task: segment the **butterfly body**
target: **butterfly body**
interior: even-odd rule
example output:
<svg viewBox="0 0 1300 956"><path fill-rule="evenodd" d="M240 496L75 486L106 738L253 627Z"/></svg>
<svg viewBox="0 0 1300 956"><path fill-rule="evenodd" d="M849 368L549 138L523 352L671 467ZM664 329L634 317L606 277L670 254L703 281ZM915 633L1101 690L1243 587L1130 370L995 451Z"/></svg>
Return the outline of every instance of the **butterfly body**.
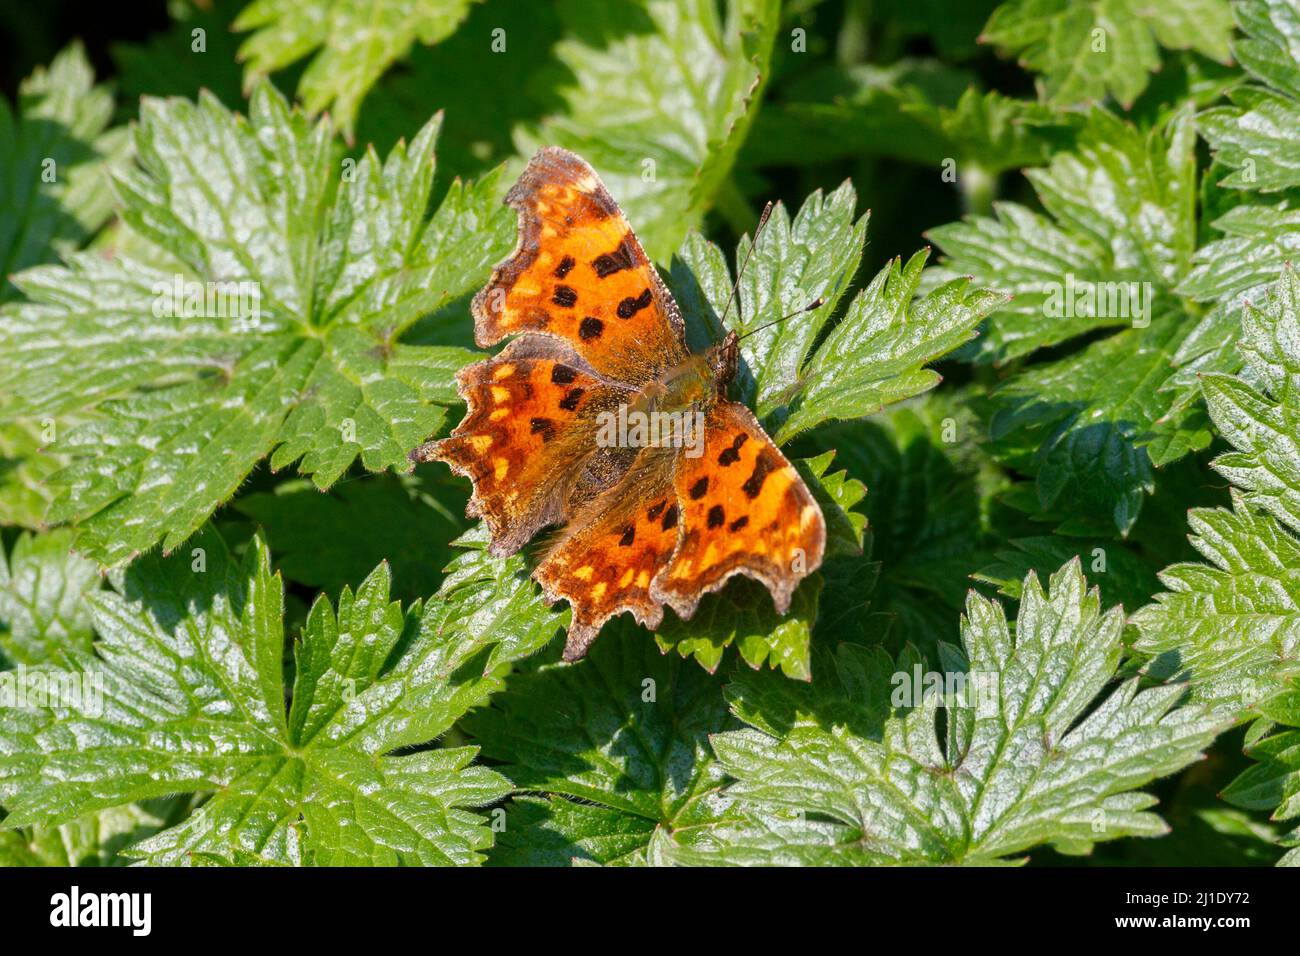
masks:
<svg viewBox="0 0 1300 956"><path fill-rule="evenodd" d="M520 216L519 244L473 301L476 340L484 347L513 336L503 351L458 373L458 387L468 413L448 438L416 451L412 457L441 459L474 483L467 515L485 519L492 554L512 554L547 526L561 528L533 571L549 601L567 600L573 611L564 657L581 658L607 618L626 611L652 630L661 622L665 603L689 619L702 597L739 573L763 581L783 614L798 583L821 563L825 540L825 520L806 486L748 409L726 397L738 365L738 337L733 331L704 353L688 352L680 311L618 208L590 166L567 150L541 149L505 199ZM662 419L671 423L666 430L641 427Z"/></svg>

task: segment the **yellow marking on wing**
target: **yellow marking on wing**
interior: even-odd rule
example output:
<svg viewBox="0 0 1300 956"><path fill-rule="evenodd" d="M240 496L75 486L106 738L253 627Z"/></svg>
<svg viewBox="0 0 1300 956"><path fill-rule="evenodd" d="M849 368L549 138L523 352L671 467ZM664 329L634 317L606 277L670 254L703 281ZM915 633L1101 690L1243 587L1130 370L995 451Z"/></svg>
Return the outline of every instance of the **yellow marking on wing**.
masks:
<svg viewBox="0 0 1300 956"><path fill-rule="evenodd" d="M489 415L489 420L494 422L502 419L510 414L510 408L496 408Z"/></svg>
<svg viewBox="0 0 1300 956"><path fill-rule="evenodd" d="M580 580L585 581L589 580L592 576L594 568L590 565L585 565L574 571L574 576Z"/></svg>
<svg viewBox="0 0 1300 956"><path fill-rule="evenodd" d="M633 578L635 574L635 568L629 567L621 577L619 581L619 588L626 588Z"/></svg>
<svg viewBox="0 0 1300 956"><path fill-rule="evenodd" d="M509 390L503 387L497 386L491 386L491 394L494 402L500 404L508 401L510 394Z"/></svg>
<svg viewBox="0 0 1300 956"><path fill-rule="evenodd" d="M505 477L509 470L509 460L503 457L498 457L493 460L494 470L494 476L497 481L501 481Z"/></svg>
<svg viewBox="0 0 1300 956"><path fill-rule="evenodd" d="M489 434L477 434L469 437L469 442L476 453L481 454L485 452L493 443L493 436Z"/></svg>
<svg viewBox="0 0 1300 956"><path fill-rule="evenodd" d="M650 578L648 571L643 570L637 577L636 582L638 588L644 589L648 586Z"/></svg>
<svg viewBox="0 0 1300 956"><path fill-rule="evenodd" d="M510 363L506 363L496 368L493 373L493 379L499 381L509 377L514 374L516 367Z"/></svg>
<svg viewBox="0 0 1300 956"><path fill-rule="evenodd" d="M591 596L593 600L599 601L603 596L607 589L606 583L602 581L593 586L591 590Z"/></svg>

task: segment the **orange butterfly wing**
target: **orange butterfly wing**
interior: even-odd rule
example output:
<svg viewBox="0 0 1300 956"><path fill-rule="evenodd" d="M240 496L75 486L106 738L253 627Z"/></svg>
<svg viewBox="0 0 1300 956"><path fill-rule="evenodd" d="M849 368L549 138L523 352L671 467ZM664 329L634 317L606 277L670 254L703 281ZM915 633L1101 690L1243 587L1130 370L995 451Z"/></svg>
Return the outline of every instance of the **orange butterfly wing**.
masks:
<svg viewBox="0 0 1300 956"><path fill-rule="evenodd" d="M822 511L795 468L776 447L750 411L742 405L719 398L705 419L704 453L696 458L678 456L673 485L680 507L680 539L670 563L653 583L653 594L685 618L692 616L703 594L718 590L732 575L745 574L762 582L770 591L778 612L785 614L797 584L820 566L825 548L826 529Z"/></svg>
<svg viewBox="0 0 1300 956"><path fill-rule="evenodd" d="M489 527L493 555L513 554L541 528L565 520L576 498L590 497L602 490L599 481L584 475L583 464L611 453L596 447L596 421L601 411L615 409L629 397L627 389L607 383L581 368L582 362L557 343L532 335L516 340L498 356L464 367L458 374L458 391L468 404L466 416L447 439L434 443L426 455L447 462L454 471L470 478L474 490L466 514L483 517Z"/></svg>
<svg viewBox="0 0 1300 956"><path fill-rule="evenodd" d="M573 661L583 656L608 617L629 610L640 623L654 630L662 619L662 603L652 595L651 584L669 561L678 542L678 507L672 481L674 452L662 449L644 449L621 482L600 496L583 512L575 515L566 532L550 550L534 573L550 602L565 598L573 609L564 658Z"/></svg>
<svg viewBox="0 0 1300 956"><path fill-rule="evenodd" d="M511 257L499 265L472 303L477 344L485 348L516 332L534 332L562 339L602 377L641 386L686 359L684 327L679 310L622 213L590 165L567 150L551 147L539 150L505 199L519 214L519 241Z"/></svg>

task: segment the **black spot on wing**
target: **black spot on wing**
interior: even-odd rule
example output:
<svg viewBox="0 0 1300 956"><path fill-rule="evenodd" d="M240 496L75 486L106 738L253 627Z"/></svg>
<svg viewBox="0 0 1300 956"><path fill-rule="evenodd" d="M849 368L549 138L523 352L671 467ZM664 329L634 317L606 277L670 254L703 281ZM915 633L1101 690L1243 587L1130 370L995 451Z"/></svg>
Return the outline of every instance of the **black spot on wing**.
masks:
<svg viewBox="0 0 1300 956"><path fill-rule="evenodd" d="M749 522L749 516L741 516L730 523L728 527L729 531L733 532L737 532L744 528Z"/></svg>
<svg viewBox="0 0 1300 956"><path fill-rule="evenodd" d="M647 287L638 297L627 297L620 301L616 311L618 316L623 319L630 319L639 311L650 306L653 301L651 290Z"/></svg>
<svg viewBox="0 0 1300 956"><path fill-rule="evenodd" d="M647 513L647 520L652 522L657 520L667 504L666 500L659 502L650 508Z"/></svg>
<svg viewBox="0 0 1300 956"><path fill-rule="evenodd" d="M557 285L554 291L552 301L555 304L567 308L571 308L576 304L578 297L575 290L565 285Z"/></svg>
<svg viewBox="0 0 1300 956"><path fill-rule="evenodd" d="M721 505L714 504L709 510L707 516L707 525L709 529L714 529L723 525L726 519L724 510Z"/></svg>
<svg viewBox="0 0 1300 956"><path fill-rule="evenodd" d="M576 409L581 398L585 392L584 388L576 387L571 389L566 393L564 398L559 403L559 407L567 411L573 412Z"/></svg>
<svg viewBox="0 0 1300 956"><path fill-rule="evenodd" d="M630 525L623 529L619 542L621 546L626 547L631 546L635 539L635 530L634 526Z"/></svg>
<svg viewBox="0 0 1300 956"><path fill-rule="evenodd" d="M565 278L572 269L576 263L573 257L565 255L553 273L555 277L561 279Z"/></svg>
<svg viewBox="0 0 1300 956"><path fill-rule="evenodd" d="M769 452L765 450L760 453L755 461L754 468L750 476L742 486L742 489L748 498L753 499L758 496L768 475L779 468L779 461Z"/></svg>
<svg viewBox="0 0 1300 956"><path fill-rule="evenodd" d="M707 476L703 476L693 483L689 490L689 495L693 500L697 500L702 497L707 493L709 481Z"/></svg>
<svg viewBox="0 0 1300 956"><path fill-rule="evenodd" d="M604 326L603 321L590 316L582 318L579 328L579 335L584 340L588 340L597 338L602 334Z"/></svg>
<svg viewBox="0 0 1300 956"><path fill-rule="evenodd" d="M561 364L557 364L552 368L551 375L551 383L566 385L572 383L575 379L577 374L575 370L567 366Z"/></svg>
<svg viewBox="0 0 1300 956"><path fill-rule="evenodd" d="M555 436L555 424L552 420L542 417L533 417L530 421L530 430L532 434L541 434L543 442L550 442Z"/></svg>
<svg viewBox="0 0 1300 956"><path fill-rule="evenodd" d="M662 529L666 531L676 526L678 518L678 508L676 504L672 504L663 516L662 525Z"/></svg>
<svg viewBox="0 0 1300 956"><path fill-rule="evenodd" d="M623 270L633 268L636 263L631 240L629 236L625 236L614 251L602 254L592 261L592 266L599 278L604 278Z"/></svg>
<svg viewBox="0 0 1300 956"><path fill-rule="evenodd" d="M725 467L739 460L739 451L748 439L748 435L743 432L739 432L735 437L731 446L723 449L719 456L718 461L719 465Z"/></svg>

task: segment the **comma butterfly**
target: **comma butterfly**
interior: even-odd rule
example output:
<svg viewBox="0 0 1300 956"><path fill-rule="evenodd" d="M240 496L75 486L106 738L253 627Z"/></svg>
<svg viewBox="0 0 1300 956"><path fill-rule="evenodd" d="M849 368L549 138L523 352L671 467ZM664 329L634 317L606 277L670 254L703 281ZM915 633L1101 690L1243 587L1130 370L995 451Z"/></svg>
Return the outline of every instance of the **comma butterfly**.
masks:
<svg viewBox="0 0 1300 956"><path fill-rule="evenodd" d="M515 336L501 353L458 372L458 389L469 409L451 436L413 451L412 460L442 460L474 484L466 514L486 520L492 555L512 555L545 526L561 526L533 572L549 603L564 598L573 610L563 657L581 659L609 617L627 611L651 630L661 623L665 603L685 620L693 616L702 595L720 589L732 575L746 574L765 584L783 615L799 582L822 563L826 532L822 512L801 478L746 407L726 398L739 355L735 331L701 355L688 352L680 310L606 187L586 161L560 148L544 148L537 153L505 199L519 213L518 245L472 302L476 342L483 348Z"/></svg>

